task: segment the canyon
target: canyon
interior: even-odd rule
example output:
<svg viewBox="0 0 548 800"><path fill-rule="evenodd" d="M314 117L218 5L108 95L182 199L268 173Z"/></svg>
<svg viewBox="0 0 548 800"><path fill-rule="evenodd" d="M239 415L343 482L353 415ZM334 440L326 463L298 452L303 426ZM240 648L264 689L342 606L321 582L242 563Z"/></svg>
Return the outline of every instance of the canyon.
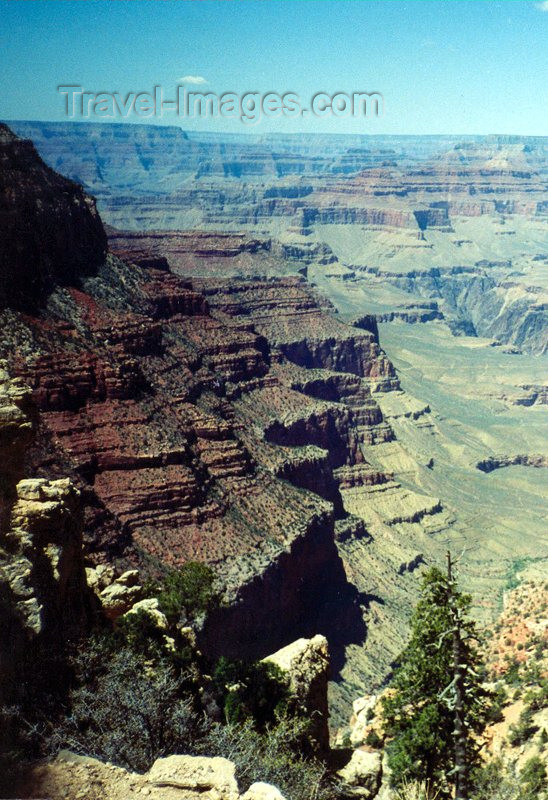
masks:
<svg viewBox="0 0 548 800"><path fill-rule="evenodd" d="M118 572L137 567L144 576L158 577L191 559L213 564L224 586L225 604L210 616L200 633L202 647L212 654L259 659L298 638L324 634L330 643L332 677L330 702L333 724L348 718L352 700L382 683L403 643L421 565L439 562L448 546L462 555L460 569L480 617L487 622L498 612L500 592L516 559L546 559L546 471L525 467L546 465L547 270L546 139L507 137L227 137L145 126L20 122L0 127L0 217L6 232L0 245L0 357L5 360L5 385L24 388L35 417L35 436L26 438L16 476L69 484L81 502L81 532L86 565L113 564ZM4 504L12 525L17 501L8 491Z"/></svg>

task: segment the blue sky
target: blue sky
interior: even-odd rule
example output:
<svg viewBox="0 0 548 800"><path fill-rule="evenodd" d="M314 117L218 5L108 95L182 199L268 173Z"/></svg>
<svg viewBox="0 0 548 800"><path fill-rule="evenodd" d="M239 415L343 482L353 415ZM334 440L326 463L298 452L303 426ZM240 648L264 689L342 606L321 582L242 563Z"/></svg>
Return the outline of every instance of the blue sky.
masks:
<svg viewBox="0 0 548 800"><path fill-rule="evenodd" d="M296 92L306 106L315 92L381 91L386 110L382 117L276 117L251 126L238 119L178 119L173 113L144 121L182 125L186 129L264 132L314 131L380 133L487 133L548 134L548 3L525 0L384 0L380 1L278 0L137 0L121 2L106 0L0 0L0 119L65 119L64 98L57 91L58 84L76 84L91 92L140 92L162 84L166 98L173 97L180 77L200 77L208 82L188 89L216 92Z"/></svg>

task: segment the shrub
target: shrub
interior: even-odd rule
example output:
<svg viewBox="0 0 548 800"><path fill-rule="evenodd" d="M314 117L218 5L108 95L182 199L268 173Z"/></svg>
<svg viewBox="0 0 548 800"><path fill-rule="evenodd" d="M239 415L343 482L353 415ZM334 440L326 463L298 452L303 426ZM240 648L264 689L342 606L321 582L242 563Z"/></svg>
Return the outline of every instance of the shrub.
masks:
<svg viewBox="0 0 548 800"><path fill-rule="evenodd" d="M526 762L521 771L520 778L524 795L524 800L537 800L548 785L546 769L541 759L537 756L533 756Z"/></svg>
<svg viewBox="0 0 548 800"><path fill-rule="evenodd" d="M156 659L168 655L164 633L158 626L152 616L142 609L118 620L115 628L111 635L112 645L118 647L128 647L131 651L148 659Z"/></svg>
<svg viewBox="0 0 548 800"><path fill-rule="evenodd" d="M340 796L337 786L329 779L325 766L321 761L302 756L302 745L308 735L308 725L306 721L284 715L274 724L266 728L264 734L257 734L250 720L242 724L213 725L198 747L203 754L224 756L235 763L238 782L242 791L246 791L253 782L261 781L276 785L285 797L291 800L337 800Z"/></svg>
<svg viewBox="0 0 548 800"><path fill-rule="evenodd" d="M426 781L403 781L401 785L395 793L395 800L436 800L439 796L439 791L435 789Z"/></svg>
<svg viewBox="0 0 548 800"><path fill-rule="evenodd" d="M490 724L502 721L503 717L502 709L507 704L507 692L503 685L499 685L492 694L491 698L491 702L487 709L486 715L487 723Z"/></svg>
<svg viewBox="0 0 548 800"><path fill-rule="evenodd" d="M523 744L533 736L538 730L538 726L534 723L532 718L534 712L531 707L526 707L522 712L517 723L510 726L508 734L508 740L512 746L517 746Z"/></svg>
<svg viewBox="0 0 548 800"><path fill-rule="evenodd" d="M62 748L112 762L134 771L146 771L156 758L170 754L188 752L198 738L203 734L202 723L196 711L194 696L183 678L171 665L161 662L152 667L141 657L125 648L118 653L90 680L86 680L86 668L79 670L80 685L70 692L66 715L51 733L48 750L55 752ZM83 667L81 659L78 666Z"/></svg>
<svg viewBox="0 0 548 800"><path fill-rule="evenodd" d="M366 737L365 742L368 746L373 748L378 749L382 748L383 744L383 739L379 735L375 729L370 729Z"/></svg>
<svg viewBox="0 0 548 800"><path fill-rule="evenodd" d="M177 623L183 614L189 622L200 615L208 612L220 602L220 596L214 587L215 573L210 567L202 563L194 562L187 562L181 569L168 575L158 596L160 610L164 613L170 623Z"/></svg>
<svg viewBox="0 0 548 800"><path fill-rule="evenodd" d="M472 776L472 781L474 788L471 794L471 800L522 800L520 793L520 788L519 783L513 775L509 775L506 770L503 762L501 758L496 758L481 767L475 770Z"/></svg>
<svg viewBox="0 0 548 800"><path fill-rule="evenodd" d="M524 698L525 703L534 711L540 711L548 705L548 679L542 679L539 688L528 691L525 695Z"/></svg>
<svg viewBox="0 0 548 800"><path fill-rule="evenodd" d="M507 667L503 675L504 681L509 685L515 686L519 682L520 676L520 665L515 656L512 658L507 658Z"/></svg>
<svg viewBox="0 0 548 800"><path fill-rule="evenodd" d="M219 703L223 709L226 723L241 723L251 718L258 730L264 730L265 726L274 722L276 718L287 710L289 701L289 692L286 678L278 666L269 662L249 663L231 661L221 657L216 666L213 676L213 682L219 696Z"/></svg>

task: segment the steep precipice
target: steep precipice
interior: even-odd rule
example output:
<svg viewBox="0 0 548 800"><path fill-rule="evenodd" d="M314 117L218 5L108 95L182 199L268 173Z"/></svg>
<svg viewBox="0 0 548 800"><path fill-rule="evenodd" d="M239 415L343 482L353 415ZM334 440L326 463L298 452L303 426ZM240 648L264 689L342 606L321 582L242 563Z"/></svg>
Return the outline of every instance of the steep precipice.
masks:
<svg viewBox="0 0 548 800"><path fill-rule="evenodd" d="M35 305L43 300L45 293L58 284L76 284L83 275L92 273L106 256L106 237L92 198L85 194L80 186L56 173L42 162L30 141L18 139L6 125L0 124L0 222L3 232L0 242L0 269L2 276L0 287L0 306L9 305L21 308Z"/></svg>

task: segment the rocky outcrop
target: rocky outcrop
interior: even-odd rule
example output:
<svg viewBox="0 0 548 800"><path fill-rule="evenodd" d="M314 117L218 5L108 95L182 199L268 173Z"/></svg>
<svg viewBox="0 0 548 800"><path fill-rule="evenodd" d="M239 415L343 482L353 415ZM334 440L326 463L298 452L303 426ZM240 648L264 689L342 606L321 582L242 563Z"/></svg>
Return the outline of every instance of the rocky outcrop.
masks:
<svg viewBox="0 0 548 800"><path fill-rule="evenodd" d="M277 787L263 782L257 782L252 785L242 797L242 800L284 800L283 796Z"/></svg>
<svg viewBox="0 0 548 800"><path fill-rule="evenodd" d="M4 539L11 556L2 567L2 576L14 598L25 628L33 635L46 635L53 630L67 632L81 630L86 587L81 540L81 504L78 492L68 479L49 481L45 479L23 479L16 486L17 499L11 510L10 528L6 533Z"/></svg>
<svg viewBox="0 0 548 800"><path fill-rule="evenodd" d="M274 664L287 676L291 695L296 701L301 712L311 723L311 738L315 746L326 753L329 747L328 712L328 701L327 694L329 675L329 657L327 640L322 636L316 636L311 639L300 639L266 658L266 662Z"/></svg>
<svg viewBox="0 0 548 800"><path fill-rule="evenodd" d="M298 415L294 419L289 415L273 422L265 428L265 438L269 441L279 445L293 447L297 446L314 445L325 450L329 453L329 459L332 469L346 464L355 464L364 461L363 456L359 447L359 442L352 417L352 410L337 406L325 406L313 411L309 416Z"/></svg>
<svg viewBox="0 0 548 800"><path fill-rule="evenodd" d="M516 405L526 406L541 405L548 405L548 386L539 384L533 385L526 384L520 387L522 391L519 395L512 398L512 403Z"/></svg>
<svg viewBox="0 0 548 800"><path fill-rule="evenodd" d="M405 322L410 324L423 323L444 319L443 313L439 311L437 302L423 303L411 304L401 308L397 308L393 311L377 315L377 322L382 323L397 321Z"/></svg>
<svg viewBox="0 0 548 800"><path fill-rule="evenodd" d="M91 610L83 562L82 535L83 518L80 492L69 479L49 480L42 478L21 479L26 455L34 435L36 411L33 407L30 390L18 379L11 379L3 368L0 383L0 446L7 449L2 451L1 482L0 488L2 508L0 523L0 601L3 618L0 647L1 693L5 702L18 702L23 678L32 679L29 670L38 669L41 658L51 649L58 650L60 656L67 640L85 630Z"/></svg>
<svg viewBox="0 0 548 800"><path fill-rule="evenodd" d="M302 448L294 448L298 452L293 452L276 467L275 474L280 478L288 481L295 486L314 492L332 503L337 516L343 515L343 506L338 485L331 466L329 451L313 446Z"/></svg>
<svg viewBox="0 0 548 800"><path fill-rule="evenodd" d="M383 279L408 293L425 298L440 298L443 310L443 316L453 333L487 337L542 356L548 349L547 327L547 295L541 288L527 283L506 282L508 267L488 267L477 265L472 267L459 267L418 271L400 275L388 272L381 275ZM390 321L397 312L389 312L382 321Z"/></svg>
<svg viewBox="0 0 548 800"><path fill-rule="evenodd" d="M387 358L381 355L377 345L364 337L349 337L341 341L331 337L320 340L308 337L303 340L281 344L280 348L286 357L295 363L307 368L321 368L343 372L349 372L364 377L383 380L387 378L392 379L391 388L396 388L395 371Z"/></svg>
<svg viewBox="0 0 548 800"><path fill-rule="evenodd" d="M16 485L16 498L11 508L9 523L2 533L2 556L0 560L0 602L2 610L2 632L0 644L0 693L4 703L15 703L27 699L24 694L27 681L33 682L35 672L43 682L48 664L57 658L57 669L61 668L65 648L70 638L76 638L86 630L91 619L92 605L87 589L82 550L82 503L79 492L69 480L23 479Z"/></svg>
<svg viewBox="0 0 548 800"><path fill-rule="evenodd" d="M235 765L227 758L179 755L174 755L157 759L146 774L132 773L108 763L104 763L93 758L76 755L63 750L53 761L33 767L17 788L18 796L22 798L41 796L46 796L54 800L62 800L67 797L84 797L88 800L123 800L135 796L146 796L153 800L198 800L205 797L214 800L237 800L241 797L247 800L285 800L280 792L274 787L264 783L254 783L242 796L235 776Z"/></svg>
<svg viewBox="0 0 548 800"><path fill-rule="evenodd" d="M92 273L104 260L106 253L106 237L93 200L76 184L53 171L40 160L31 142L19 139L4 125L0 124L0 223L3 233L0 245L0 270L2 277L0 288L0 307L8 305L27 308L43 301L45 294L58 284L77 283L83 275Z"/></svg>
<svg viewBox="0 0 548 800"><path fill-rule="evenodd" d="M228 800L237 800L239 794L235 774L235 765L225 758L218 758L183 756L175 755L156 760L147 774L147 782L151 783L151 788L163 790L162 797L176 796L182 793L194 793L202 797L205 792L211 792L214 796Z"/></svg>
<svg viewBox="0 0 548 800"><path fill-rule="evenodd" d="M511 456L491 456L476 463L476 468L484 473L488 473L501 468L518 465L539 468L548 467L548 458L541 454L519 454Z"/></svg>
<svg viewBox="0 0 548 800"><path fill-rule="evenodd" d="M33 438L36 419L36 409L32 400L32 394L30 389L21 379L11 378L6 370L6 361L0 361L0 524L5 521L5 514L7 507L7 502L13 495L13 489L17 481L23 474L26 451Z"/></svg>
<svg viewBox="0 0 548 800"><path fill-rule="evenodd" d="M100 591L99 596L103 612L108 619L113 620L139 606L138 602L142 595L142 588L139 584L139 574L137 570L128 570L106 586ZM157 610L154 606L150 609L150 606L140 606L144 610Z"/></svg>
<svg viewBox="0 0 548 800"><path fill-rule="evenodd" d="M337 775L341 782L341 789L343 796L351 798L356 797L365 800L372 800L378 793L382 777L382 756L380 752L361 749L357 749L352 752L351 757L347 764L338 771Z"/></svg>
<svg viewBox="0 0 548 800"><path fill-rule="evenodd" d="M379 699L379 695L366 695L355 700L352 705L353 713L350 722L350 742L353 747L359 747L365 744L369 732L372 728L371 722L375 719L376 713L376 709Z"/></svg>
<svg viewBox="0 0 548 800"><path fill-rule="evenodd" d="M242 322L252 320L254 325L283 356L291 362L308 370L319 369L352 374L367 379L373 390L387 390L397 388L399 384L393 366L380 348L374 334L369 332L358 333L339 321L333 314L333 306L311 290L301 278L286 278L275 281L269 280L255 280L252 284L233 282L229 284L203 280L199 284L204 291L212 308L237 319Z"/></svg>

